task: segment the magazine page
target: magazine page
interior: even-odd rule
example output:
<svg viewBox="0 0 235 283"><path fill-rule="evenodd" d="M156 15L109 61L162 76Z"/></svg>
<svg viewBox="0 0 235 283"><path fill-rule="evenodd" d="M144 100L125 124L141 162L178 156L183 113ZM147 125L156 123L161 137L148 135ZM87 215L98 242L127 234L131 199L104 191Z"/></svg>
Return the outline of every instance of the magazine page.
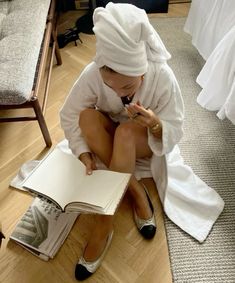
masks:
<svg viewBox="0 0 235 283"><path fill-rule="evenodd" d="M72 228L72 227L74 223L73 222L69 222L71 223L68 223L64 230L59 237L59 241L53 243L55 244L51 246L50 258L54 258L54 257L57 253L60 248L63 244Z"/></svg>
<svg viewBox="0 0 235 283"><path fill-rule="evenodd" d="M31 253L36 256L45 261L47 261L51 258L49 256L39 252L40 251L37 251L34 249L24 245L24 244L17 242L18 244Z"/></svg>
<svg viewBox="0 0 235 283"><path fill-rule="evenodd" d="M36 197L26 212L20 220L16 226L10 237L12 239L31 249L46 255L46 256L53 257L54 255L52 251L55 250L55 246L57 246L56 252L65 239L68 234L68 226L71 230L73 224L77 218L78 213L64 213L50 201L44 198ZM61 240L61 235L63 236Z"/></svg>

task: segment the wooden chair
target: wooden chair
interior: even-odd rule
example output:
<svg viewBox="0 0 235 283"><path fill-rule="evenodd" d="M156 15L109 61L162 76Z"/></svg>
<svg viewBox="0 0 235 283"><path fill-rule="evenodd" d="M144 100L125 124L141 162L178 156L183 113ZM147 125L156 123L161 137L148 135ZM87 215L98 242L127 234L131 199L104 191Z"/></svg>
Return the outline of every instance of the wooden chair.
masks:
<svg viewBox="0 0 235 283"><path fill-rule="evenodd" d="M32 91L29 100L22 104L14 105L8 105L0 104L0 110L18 109L27 108L31 108L34 112L33 116L7 117L0 117L0 122L9 122L28 121L37 120L38 122L43 136L47 147L50 147L52 144L51 138L44 118L48 94L54 55L56 56L57 66L62 64L59 48L57 42L56 29L57 21L56 0L52 0L48 14L47 21L45 29L44 38L41 47L40 55L38 61L37 68ZM46 81L44 89L42 94L41 89L40 89L43 83L43 78L45 75L46 72ZM39 101L39 96L43 95L42 96L42 102Z"/></svg>

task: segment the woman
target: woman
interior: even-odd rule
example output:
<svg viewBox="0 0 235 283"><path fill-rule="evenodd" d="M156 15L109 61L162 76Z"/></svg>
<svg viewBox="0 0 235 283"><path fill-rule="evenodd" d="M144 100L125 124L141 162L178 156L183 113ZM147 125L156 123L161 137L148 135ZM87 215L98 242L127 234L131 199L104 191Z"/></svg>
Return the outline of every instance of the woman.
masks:
<svg viewBox="0 0 235 283"><path fill-rule="evenodd" d="M96 57L84 70L74 85L61 111L61 124L72 151L86 166L87 174L92 174L100 162L111 170L115 171L131 173L132 177L129 186L129 191L132 197L135 223L143 237L150 239L154 237L156 229L153 208L146 189L141 182L142 178L152 177L157 185L160 197L163 203L167 184L166 155L170 153L181 138L183 133L183 103L179 87L175 77L167 62L170 56L160 38L149 22L146 12L130 4L116 4L110 3L104 8L98 8L93 12L94 32L96 36ZM100 265L104 255L111 241L113 230L113 218L109 216L96 216L96 223L91 235L83 254L76 266L75 275L78 280L82 280L93 274ZM184 223L175 222L184 229ZM178 216L178 208L173 216Z"/></svg>

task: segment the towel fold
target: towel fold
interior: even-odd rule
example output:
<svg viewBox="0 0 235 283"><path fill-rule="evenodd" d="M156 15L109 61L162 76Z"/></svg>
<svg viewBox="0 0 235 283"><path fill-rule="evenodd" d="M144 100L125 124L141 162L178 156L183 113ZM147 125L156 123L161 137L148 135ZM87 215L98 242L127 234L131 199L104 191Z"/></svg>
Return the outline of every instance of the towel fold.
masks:
<svg viewBox="0 0 235 283"><path fill-rule="evenodd" d="M172 56L170 54L166 49L158 34L149 22L148 17L145 11L131 4L116 4L109 2L105 8L100 7L95 9L93 16L94 27L93 30L96 36L96 55L94 59L99 68L105 65L117 72L129 76L140 76L147 72L148 66L148 61L164 62Z"/></svg>

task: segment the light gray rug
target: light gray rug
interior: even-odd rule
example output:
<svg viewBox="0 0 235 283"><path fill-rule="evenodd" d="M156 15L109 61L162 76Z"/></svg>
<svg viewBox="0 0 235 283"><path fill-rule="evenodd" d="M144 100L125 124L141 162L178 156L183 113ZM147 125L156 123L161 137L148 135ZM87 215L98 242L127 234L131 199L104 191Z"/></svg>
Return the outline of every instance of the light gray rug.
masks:
<svg viewBox="0 0 235 283"><path fill-rule="evenodd" d="M200 91L200 87L196 83L196 78L205 63L191 43L191 37L183 31L185 18L168 18L166 19L151 19L151 22L158 32L163 40L172 57L169 63L176 75L183 94L185 105L185 134L180 144L181 152L186 163L191 166L195 173L218 192L225 201L225 209L218 219L206 241L202 244L200 244L178 228L178 227L166 218L165 222L169 247L170 257L174 283L189 283L193 282L220 283L235 282L235 126L230 121L226 120L220 121L215 114L204 109L197 104L196 98Z"/></svg>

